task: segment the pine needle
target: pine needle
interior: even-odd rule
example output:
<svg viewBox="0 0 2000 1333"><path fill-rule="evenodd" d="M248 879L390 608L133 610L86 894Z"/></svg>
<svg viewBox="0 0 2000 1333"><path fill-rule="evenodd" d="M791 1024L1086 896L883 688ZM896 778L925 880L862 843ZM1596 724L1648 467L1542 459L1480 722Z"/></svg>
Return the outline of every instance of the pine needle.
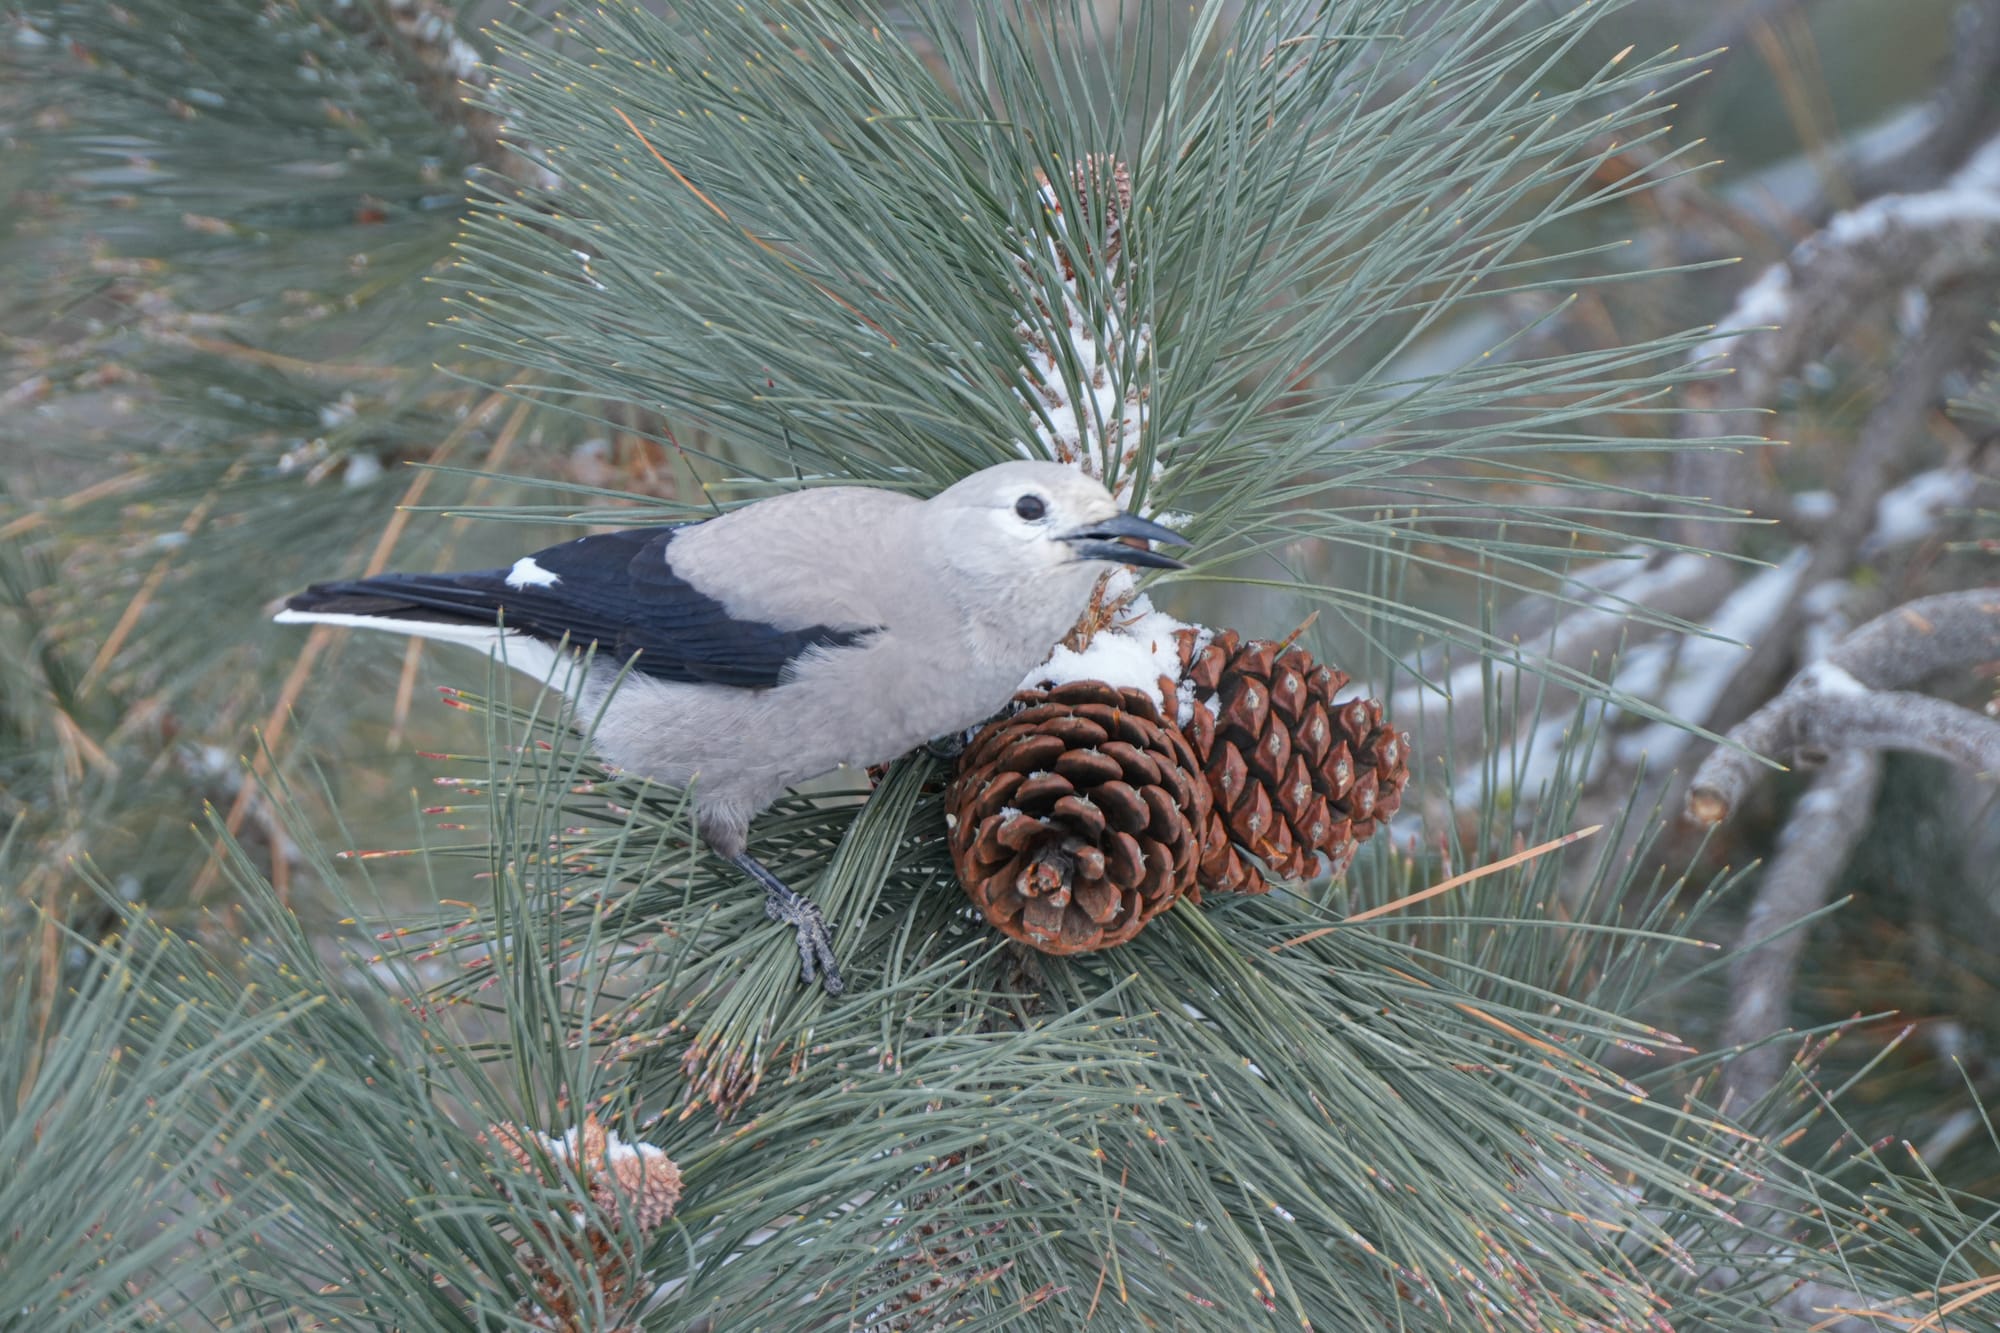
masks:
<svg viewBox="0 0 2000 1333"><path fill-rule="evenodd" d="M1294 947L1342 928L1398 912L1414 904L1442 895L1466 884L1525 863L1594 835L1602 829L1603 825L1592 825L1443 880L1422 890L1345 917L1339 925L1321 928L1272 947L1273 951Z"/></svg>

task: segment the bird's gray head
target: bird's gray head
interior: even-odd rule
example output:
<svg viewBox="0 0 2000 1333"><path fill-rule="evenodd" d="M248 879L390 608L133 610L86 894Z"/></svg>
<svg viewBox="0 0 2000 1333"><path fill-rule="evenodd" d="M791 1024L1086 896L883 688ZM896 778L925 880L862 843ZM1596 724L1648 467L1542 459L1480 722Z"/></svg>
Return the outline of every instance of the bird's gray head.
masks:
<svg viewBox="0 0 2000 1333"><path fill-rule="evenodd" d="M1124 511L1104 485L1071 467L1052 462L1020 461L992 466L966 477L925 503L926 515L939 555L962 574L979 579L1018 581L1057 575L1073 578L1087 588L1103 570L1105 562L1166 569L1185 568L1177 561L1144 547L1125 544L1123 537L1184 544L1186 540L1170 529Z"/></svg>

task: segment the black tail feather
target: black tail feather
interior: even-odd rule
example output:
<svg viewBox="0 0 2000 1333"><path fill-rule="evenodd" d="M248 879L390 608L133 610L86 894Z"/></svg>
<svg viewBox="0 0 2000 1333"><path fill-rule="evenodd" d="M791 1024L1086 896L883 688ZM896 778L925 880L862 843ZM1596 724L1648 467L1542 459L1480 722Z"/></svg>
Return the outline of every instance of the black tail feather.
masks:
<svg viewBox="0 0 2000 1333"><path fill-rule="evenodd" d="M287 599L286 608L295 612L355 615L394 619L459 622L472 625L491 625L497 619L492 604L483 605L450 575L389 574L370 578L314 584Z"/></svg>

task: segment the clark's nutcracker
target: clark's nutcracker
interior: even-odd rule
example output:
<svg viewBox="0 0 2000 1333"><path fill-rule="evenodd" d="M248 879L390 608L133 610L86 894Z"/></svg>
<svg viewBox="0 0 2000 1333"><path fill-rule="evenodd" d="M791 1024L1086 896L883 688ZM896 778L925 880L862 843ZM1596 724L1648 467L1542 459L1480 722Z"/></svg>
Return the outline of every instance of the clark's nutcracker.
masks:
<svg viewBox="0 0 2000 1333"><path fill-rule="evenodd" d="M843 988L821 912L745 852L749 821L790 786L842 766L882 763L929 739L962 731L995 712L1082 614L1105 561L1172 569L1184 566L1127 538L1182 543L1175 531L1122 510L1103 485L1061 464L1021 461L985 468L927 500L862 486L812 489L767 498L706 521L586 536L519 559L509 568L454 574L394 574L315 585L289 599L277 621L377 628L501 652L507 664L565 688L581 717L599 716L593 745L610 764L666 784L692 788L701 838L764 887L768 915L796 927L803 980Z"/></svg>

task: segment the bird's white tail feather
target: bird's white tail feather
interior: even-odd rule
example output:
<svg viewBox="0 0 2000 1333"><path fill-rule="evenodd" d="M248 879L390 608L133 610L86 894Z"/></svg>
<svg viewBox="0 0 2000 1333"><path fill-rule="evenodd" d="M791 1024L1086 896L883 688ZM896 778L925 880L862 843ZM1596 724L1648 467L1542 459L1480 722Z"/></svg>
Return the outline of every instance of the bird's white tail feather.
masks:
<svg viewBox="0 0 2000 1333"><path fill-rule="evenodd" d="M501 657L503 663L540 681L561 680L555 670L558 660L556 651L544 643L517 632L504 631L495 626L470 625L460 622L436 622L348 613L298 611L286 608L273 617L277 624L325 624L350 628L378 630L473 648Z"/></svg>

